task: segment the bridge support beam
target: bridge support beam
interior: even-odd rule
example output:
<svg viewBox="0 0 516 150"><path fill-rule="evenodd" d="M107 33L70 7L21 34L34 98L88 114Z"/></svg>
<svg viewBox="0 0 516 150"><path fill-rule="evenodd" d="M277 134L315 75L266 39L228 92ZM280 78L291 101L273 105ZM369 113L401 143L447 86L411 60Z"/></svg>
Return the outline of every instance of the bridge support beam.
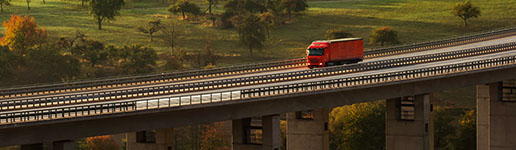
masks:
<svg viewBox="0 0 516 150"><path fill-rule="evenodd" d="M329 109L325 108L309 111L293 112L287 113L286 117L287 121L286 138L287 142L286 144L287 150L329 150L329 136L328 125Z"/></svg>
<svg viewBox="0 0 516 150"><path fill-rule="evenodd" d="M280 115L272 115L270 116L265 116L260 119L258 118L248 118L233 120L232 124L233 142L233 150L280 150Z"/></svg>
<svg viewBox="0 0 516 150"><path fill-rule="evenodd" d="M482 85L477 85L477 150L509 150L516 149L516 138L513 136L516 135L516 81L512 80Z"/></svg>
<svg viewBox="0 0 516 150"><path fill-rule="evenodd" d="M142 131L130 133L127 133L127 150L173 150L174 148L174 137L173 128L169 128L167 129L158 129L154 131Z"/></svg>
<svg viewBox="0 0 516 150"><path fill-rule="evenodd" d="M398 98L392 99L388 99L386 103L387 110L386 115L386 150L433 150L433 127L430 116L430 94L425 94L408 97Z"/></svg>

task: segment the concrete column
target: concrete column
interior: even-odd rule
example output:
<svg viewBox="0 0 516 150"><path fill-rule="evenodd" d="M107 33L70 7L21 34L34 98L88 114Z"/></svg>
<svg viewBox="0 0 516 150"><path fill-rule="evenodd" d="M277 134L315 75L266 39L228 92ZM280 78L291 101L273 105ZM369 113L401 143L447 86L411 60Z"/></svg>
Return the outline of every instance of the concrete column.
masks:
<svg viewBox="0 0 516 150"><path fill-rule="evenodd" d="M280 116L278 115L273 115L269 116L265 116L261 118L261 127L254 125L257 125L251 122L254 121L250 118L248 118L233 120L232 124L233 142L233 150L280 150ZM253 131L256 130L260 130L260 128L262 133L261 140L259 138L253 137Z"/></svg>
<svg viewBox="0 0 516 150"><path fill-rule="evenodd" d="M53 150L75 150L77 149L77 145L76 141L72 140L66 140L64 141L59 141L53 142Z"/></svg>
<svg viewBox="0 0 516 150"><path fill-rule="evenodd" d="M429 150L433 149L433 138L430 137L433 128L430 119L430 95L425 94L423 95L417 95L411 98L413 101L406 103L402 104L402 98L398 98L392 99L387 100L386 125L386 150ZM413 119L406 119L411 117L406 116L402 117L402 105L403 107L403 111L409 116L413 113Z"/></svg>
<svg viewBox="0 0 516 150"><path fill-rule="evenodd" d="M477 85L477 150L512 150L516 149L516 101L502 101L502 82L498 82L484 85ZM506 92L511 93L511 90Z"/></svg>
<svg viewBox="0 0 516 150"><path fill-rule="evenodd" d="M155 132L155 141L138 141L137 132L129 133L127 133L127 150L173 150L174 146L174 137L173 128L168 128L170 129L157 129Z"/></svg>
<svg viewBox="0 0 516 150"><path fill-rule="evenodd" d="M329 150L329 136L328 125L329 109L325 108L311 111L297 112L293 112L287 113L286 119L287 121L286 137L287 143L287 150Z"/></svg>
<svg viewBox="0 0 516 150"><path fill-rule="evenodd" d="M36 143L38 144L33 144L21 145L20 149L23 150L43 150L43 143Z"/></svg>

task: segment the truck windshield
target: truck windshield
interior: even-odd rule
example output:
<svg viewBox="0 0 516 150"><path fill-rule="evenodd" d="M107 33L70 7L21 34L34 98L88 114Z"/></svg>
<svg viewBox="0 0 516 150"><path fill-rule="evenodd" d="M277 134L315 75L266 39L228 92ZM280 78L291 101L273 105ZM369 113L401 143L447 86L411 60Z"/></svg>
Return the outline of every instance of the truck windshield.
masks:
<svg viewBox="0 0 516 150"><path fill-rule="evenodd" d="M309 52L309 56L322 56L324 53L324 48L309 48L308 50Z"/></svg>

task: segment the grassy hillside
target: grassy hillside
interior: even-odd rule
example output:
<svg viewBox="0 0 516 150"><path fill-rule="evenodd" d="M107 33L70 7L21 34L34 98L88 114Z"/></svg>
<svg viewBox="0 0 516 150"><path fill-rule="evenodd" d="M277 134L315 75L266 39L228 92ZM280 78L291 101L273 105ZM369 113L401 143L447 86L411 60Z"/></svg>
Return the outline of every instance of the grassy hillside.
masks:
<svg viewBox="0 0 516 150"><path fill-rule="evenodd" d="M216 51L221 55L228 56L218 65L230 64L268 59L281 59L303 56L305 47L312 41L322 38L325 30L333 28L341 28L359 37L364 37L366 41L372 29L381 26L391 26L398 31L402 43L411 43L462 35L468 33L509 26L513 26L516 22L514 0L477 0L471 1L482 9L482 16L477 19L472 19L470 25L466 30L462 26L462 22L451 14L452 5L462 0L350 0L330 1L312 0L310 4L311 8L302 16L292 23L277 27L272 33L272 38L266 42L266 46L257 57L249 59L247 50L238 40L236 32L232 29L223 29L207 27L201 24L195 24L184 21L187 25L189 36L181 41L180 47L187 51L203 48L202 40L206 32L212 30L217 37L215 44ZM97 30L92 17L88 15L87 10L80 7L80 1L47 0L45 5L40 0L31 2L31 11L27 11L25 1L12 1L13 6L5 7L5 12L0 15L0 20L4 21L12 14L28 14L34 16L39 25L47 29L54 36L72 36L77 30L84 33L91 38L117 45L135 44L148 45L160 51L168 50L162 41L149 42L147 36L136 31L137 27L160 16L170 15L174 20L178 16L168 13L165 9L170 4L157 1L141 1L129 0L119 16L116 20L104 23L102 31ZM193 0L202 6L201 0ZM221 5L215 11L221 13ZM366 47L375 47L370 44Z"/></svg>

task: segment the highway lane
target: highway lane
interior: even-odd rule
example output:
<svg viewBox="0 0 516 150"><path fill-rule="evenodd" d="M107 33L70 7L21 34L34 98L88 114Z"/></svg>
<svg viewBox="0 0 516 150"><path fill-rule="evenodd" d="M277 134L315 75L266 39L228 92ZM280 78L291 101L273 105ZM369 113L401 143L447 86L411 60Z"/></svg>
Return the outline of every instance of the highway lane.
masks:
<svg viewBox="0 0 516 150"><path fill-rule="evenodd" d="M180 81L165 83L145 85L146 86L138 86L134 87L130 86L129 87L113 88L85 91L75 92L61 93L55 94L34 96L28 97L18 97L14 98L0 99L0 101L11 100L33 99L47 97L59 97L67 95L75 95L92 93L96 93L112 91L118 91L139 88L155 87L171 85L175 85L189 83L193 83L211 81L236 78L255 76L267 75L279 73L284 73L305 70L309 68L292 68L290 69L278 70L274 71L245 74L236 75L228 76L223 76L212 78L207 78L196 80ZM408 53L396 55L386 56L375 58L367 59L360 63L384 60L393 59L412 56L432 54L453 51L463 49L473 48L506 43L512 42L516 42L516 35L507 37L496 39L462 45L444 48Z"/></svg>
<svg viewBox="0 0 516 150"><path fill-rule="evenodd" d="M242 87L229 88L212 90L193 92L185 93L156 97L154 98L176 97L192 95L196 95L206 93L214 93L228 91L237 91L246 89L267 87L271 86L275 86L292 84L308 82L312 82L344 78L378 74L403 71L424 68L440 66L452 64L455 64L468 62L488 59L504 57L509 56L516 55L516 50L512 50L510 51L490 54L470 57L451 60L442 61L427 63L419 64L408 66L376 70L360 72L339 75L314 78L299 80L282 82L254 85ZM151 97L149 97L143 98L133 99L131 100L147 99Z"/></svg>
<svg viewBox="0 0 516 150"><path fill-rule="evenodd" d="M308 79L282 82L262 84L242 87L237 87L220 89L203 91L185 93L162 96L149 97L129 99L125 100L119 100L99 102L89 103L86 105L97 104L104 104L116 102L126 102L138 100L155 99L186 96L197 95L211 93L218 93L223 92L238 91L246 89L254 88L258 88L282 85L310 82L320 81L352 77L357 77L367 75L371 75L384 73L404 71L431 67L462 63L467 62L497 58L516 55L516 50L511 50L513 51L509 51L491 54L470 57L458 59L435 62L400 67L392 68L370 71L368 71L339 75ZM68 107L81 106L86 104L76 104L74 105L56 106L50 108L64 108ZM0 112L0 114L5 113L18 112L22 112L27 110L17 110L13 111ZM30 110L36 110L49 109L47 108L39 108L35 109Z"/></svg>

